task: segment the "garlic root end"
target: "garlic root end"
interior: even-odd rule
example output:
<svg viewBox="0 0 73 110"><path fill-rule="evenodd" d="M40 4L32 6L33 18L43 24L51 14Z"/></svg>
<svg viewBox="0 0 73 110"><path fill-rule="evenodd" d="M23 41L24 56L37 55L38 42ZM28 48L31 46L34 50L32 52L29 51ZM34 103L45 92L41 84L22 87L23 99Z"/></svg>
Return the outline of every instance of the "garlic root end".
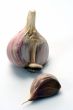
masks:
<svg viewBox="0 0 73 110"><path fill-rule="evenodd" d="M27 66L32 69L37 69L35 68L41 69L42 67L42 65L36 63L32 63Z"/></svg>

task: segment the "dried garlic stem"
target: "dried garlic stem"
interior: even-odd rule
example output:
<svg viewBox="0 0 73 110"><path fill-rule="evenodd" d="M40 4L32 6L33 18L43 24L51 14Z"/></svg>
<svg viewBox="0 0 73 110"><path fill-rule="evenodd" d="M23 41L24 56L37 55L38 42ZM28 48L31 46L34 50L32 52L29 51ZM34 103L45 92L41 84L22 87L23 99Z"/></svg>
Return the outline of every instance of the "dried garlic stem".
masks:
<svg viewBox="0 0 73 110"><path fill-rule="evenodd" d="M35 18L36 12L34 11L29 11L27 18L26 30L28 30L30 35L31 35L33 31L35 28Z"/></svg>

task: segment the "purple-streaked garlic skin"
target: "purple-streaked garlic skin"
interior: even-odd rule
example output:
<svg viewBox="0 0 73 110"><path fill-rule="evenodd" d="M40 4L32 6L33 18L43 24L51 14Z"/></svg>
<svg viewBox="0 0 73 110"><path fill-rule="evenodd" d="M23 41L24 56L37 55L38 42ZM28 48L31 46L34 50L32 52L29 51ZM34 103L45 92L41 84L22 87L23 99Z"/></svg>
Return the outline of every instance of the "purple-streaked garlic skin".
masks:
<svg viewBox="0 0 73 110"><path fill-rule="evenodd" d="M26 57L28 58L23 58L22 51L22 49L24 45L23 38L24 40L24 29L22 29L22 30L18 32L16 36L9 42L7 49L7 54L10 61L14 64L18 66L25 67L25 66L29 61L29 56L28 52L25 52L26 50L24 52L25 56Z"/></svg>
<svg viewBox="0 0 73 110"><path fill-rule="evenodd" d="M35 67L37 68L37 67L41 67L47 62L49 53L49 49L48 44L44 37L43 37L39 34L35 28L34 23L35 25L34 20L35 22L34 17L35 12L29 12L28 16L29 15L31 16L27 17L27 26L17 33L17 34L9 43L7 49L7 54L10 61L17 66L22 67L29 67L29 65L30 65L31 68L32 66L30 64L34 64L33 65L33 68ZM33 18L33 22L32 20ZM34 65L35 63L35 66Z"/></svg>

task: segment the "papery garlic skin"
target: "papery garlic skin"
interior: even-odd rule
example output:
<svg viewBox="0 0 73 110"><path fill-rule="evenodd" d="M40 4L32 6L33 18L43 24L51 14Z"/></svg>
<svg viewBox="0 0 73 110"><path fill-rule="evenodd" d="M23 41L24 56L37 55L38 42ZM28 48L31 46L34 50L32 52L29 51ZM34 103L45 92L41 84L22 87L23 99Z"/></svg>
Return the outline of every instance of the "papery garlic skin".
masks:
<svg viewBox="0 0 73 110"><path fill-rule="evenodd" d="M50 74L40 74L42 75L38 75L33 81L30 89L30 97L28 101L31 101L39 99L53 96L57 94L58 94L59 91L61 87L61 85L58 80L54 75Z"/></svg>
<svg viewBox="0 0 73 110"><path fill-rule="evenodd" d="M24 29L21 30L15 37L10 41L7 48L7 54L9 59L14 64L21 67L25 67L25 65L29 62L29 52L28 51L27 52L25 52L26 50L24 50L24 53L25 53L25 59L23 58L23 56L22 56L22 49L24 45L23 39L24 39ZM28 49L27 49L28 50ZM26 59L26 60L25 59Z"/></svg>
<svg viewBox="0 0 73 110"><path fill-rule="evenodd" d="M44 98L50 97L54 96L58 94L61 88L61 85L57 78L53 75L51 74L41 74L37 76L33 81L30 88L30 96L28 100L22 103L23 104L29 101L33 101L38 100Z"/></svg>
<svg viewBox="0 0 73 110"><path fill-rule="evenodd" d="M32 11L29 11L27 19L27 23L25 27L26 28L24 28L18 33L17 34L9 43L7 49L7 54L10 61L14 64L20 67L24 67L37 68L42 68L45 63L47 62L49 53L49 49L48 44L44 37L42 37L36 29L35 26L35 11L31 12Z"/></svg>

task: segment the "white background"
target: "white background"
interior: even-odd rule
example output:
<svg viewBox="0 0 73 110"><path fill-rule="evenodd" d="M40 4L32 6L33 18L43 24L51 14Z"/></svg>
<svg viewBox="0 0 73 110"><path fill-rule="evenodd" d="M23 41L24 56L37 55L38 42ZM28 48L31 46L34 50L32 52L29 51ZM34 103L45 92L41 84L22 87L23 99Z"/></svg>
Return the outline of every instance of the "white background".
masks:
<svg viewBox="0 0 73 110"><path fill-rule="evenodd" d="M50 110L73 110L73 0L0 0L0 110L45 110L43 109ZM30 103L30 102L27 103L22 106L21 107L21 103L25 101L28 97L29 92L31 84L33 80L36 76L40 74L41 73L32 73L28 72L21 68L18 68L12 65L9 61L7 57L6 51L7 45L11 38L19 31L25 26L28 10L32 10L30 9L35 9L37 13L36 23L36 27L41 34L47 39L49 46L50 50L49 61L47 65L42 71L42 73L50 73L56 76L60 82L62 86L60 93L57 96Z"/></svg>

